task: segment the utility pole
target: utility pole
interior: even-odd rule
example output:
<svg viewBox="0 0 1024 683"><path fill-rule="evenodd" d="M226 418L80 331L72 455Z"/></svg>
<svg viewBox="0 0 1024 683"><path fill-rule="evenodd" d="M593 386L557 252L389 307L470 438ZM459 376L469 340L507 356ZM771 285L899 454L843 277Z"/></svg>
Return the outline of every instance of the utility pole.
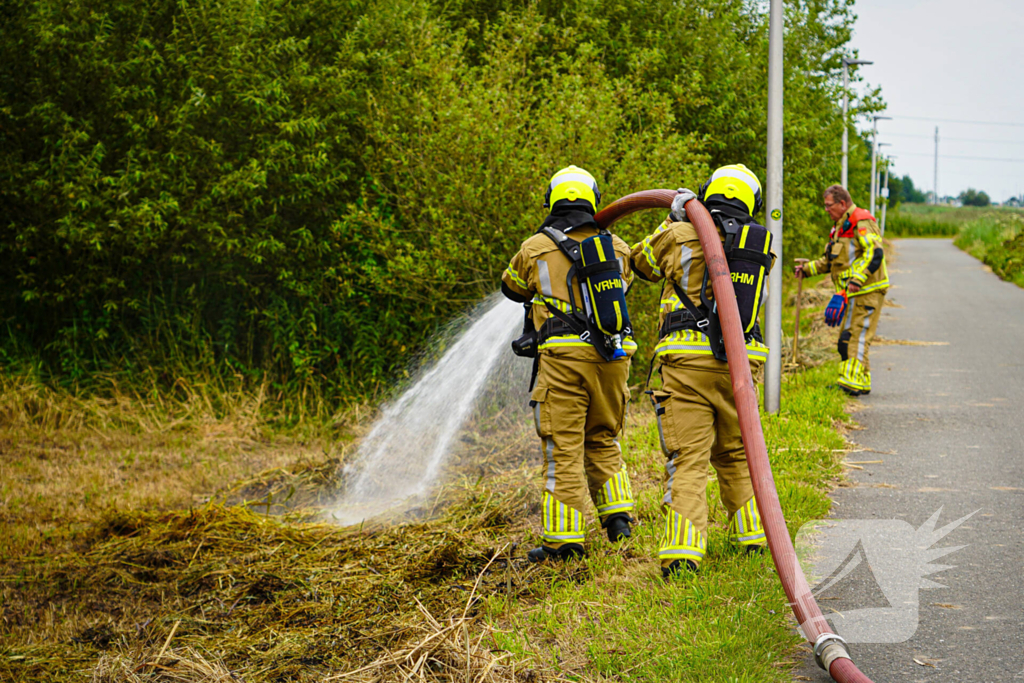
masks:
<svg viewBox="0 0 1024 683"><path fill-rule="evenodd" d="M881 166L885 161L886 157L882 154L881 147L887 146L891 146L891 143L878 142L875 146L878 152L879 158L878 156L879 170L873 177L874 183L874 189L875 207L871 212L874 216L874 210L882 206L881 201L881 176L883 172ZM880 210L884 211L884 207Z"/></svg>
<svg viewBox="0 0 1024 683"><path fill-rule="evenodd" d="M878 146L877 138L878 130L878 121L882 119L889 120L893 117L874 115L873 120L872 156L870 195L870 213L874 216L876 207L876 197L878 185L877 180L877 169L876 171Z"/></svg>
<svg viewBox="0 0 1024 683"><path fill-rule="evenodd" d="M880 196L883 198L881 222L880 229L883 237L885 233L886 216L887 206L889 202L889 190L888 186L889 172L889 167L892 157L884 158L884 174L883 189Z"/></svg>
<svg viewBox="0 0 1024 683"><path fill-rule="evenodd" d="M769 57L768 80L766 209L767 219L766 224L772 235L773 250L776 257L776 264L769 276L769 294L765 317L769 353L765 370L764 408L769 413L776 414L780 411L781 382L782 320L782 273L784 269L783 252L783 136L783 0L771 0L769 12Z"/></svg>
<svg viewBox="0 0 1024 683"><path fill-rule="evenodd" d="M848 67L856 65L870 65L874 63L866 60L850 59L844 57L842 60L843 82L843 115L841 185L848 190L848 133L849 123L848 119L849 97L848 89L849 85L848 78Z"/></svg>
<svg viewBox="0 0 1024 683"><path fill-rule="evenodd" d="M935 144L934 157L934 182L933 189L934 193L933 198L933 202L936 206L939 202L938 187L938 162L939 140L939 127L935 126L935 135L934 140Z"/></svg>

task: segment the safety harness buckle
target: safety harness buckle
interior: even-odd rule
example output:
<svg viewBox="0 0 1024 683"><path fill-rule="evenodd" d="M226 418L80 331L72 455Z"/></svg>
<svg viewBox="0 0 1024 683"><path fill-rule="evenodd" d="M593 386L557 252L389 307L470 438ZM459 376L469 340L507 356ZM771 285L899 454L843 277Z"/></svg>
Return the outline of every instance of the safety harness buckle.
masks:
<svg viewBox="0 0 1024 683"><path fill-rule="evenodd" d="M590 330L585 330L578 335L580 340L586 342L590 342L591 334Z"/></svg>
<svg viewBox="0 0 1024 683"><path fill-rule="evenodd" d="M704 331L710 324L710 318L705 317L696 321L696 325L700 331Z"/></svg>

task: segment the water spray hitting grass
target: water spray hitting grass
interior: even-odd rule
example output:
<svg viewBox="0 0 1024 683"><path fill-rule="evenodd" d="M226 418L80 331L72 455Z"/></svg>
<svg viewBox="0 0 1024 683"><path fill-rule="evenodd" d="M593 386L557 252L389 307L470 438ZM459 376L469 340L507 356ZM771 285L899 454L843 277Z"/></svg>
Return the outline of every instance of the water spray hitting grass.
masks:
<svg viewBox="0 0 1024 683"><path fill-rule="evenodd" d="M355 524L422 496L434 484L461 428L472 413L485 388L488 379L500 365L499 360L510 358L509 343L517 331L521 320L521 307L497 295L492 295L474 311L465 327L439 360L425 371L402 395L383 409L382 414L363 442L353 464L347 468L346 475L352 478L345 495L330 515L342 525ZM525 403L525 382L519 380L520 402Z"/></svg>

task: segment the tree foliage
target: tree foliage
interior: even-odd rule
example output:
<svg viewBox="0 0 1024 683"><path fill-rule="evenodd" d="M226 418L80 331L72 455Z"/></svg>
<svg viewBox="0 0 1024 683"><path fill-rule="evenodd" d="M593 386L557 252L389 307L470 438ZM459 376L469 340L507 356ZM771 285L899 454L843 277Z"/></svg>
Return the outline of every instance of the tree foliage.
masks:
<svg viewBox="0 0 1024 683"><path fill-rule="evenodd" d="M696 186L714 165L739 162L765 168L767 18L753 0L612 1L214 0L0 0L6 28L0 37L0 216L0 309L5 330L0 359L34 361L49 377L78 382L96 373L156 368L156 380L173 382L175 373L203 367L341 395L389 379L438 325L494 289L508 257L542 219L541 189L553 170L572 162L595 173L608 199L648 187ZM787 7L785 207L788 257L816 251L822 235L819 191L839 176L839 66L850 37L852 0L791 0ZM866 195L868 174L864 141L852 136L851 186ZM651 215L624 225L627 240L637 239L661 218ZM877 93L862 104L864 112L878 107Z"/></svg>
<svg viewBox="0 0 1024 683"><path fill-rule="evenodd" d="M972 188L968 188L959 194L958 198L964 206L975 206L982 207L989 206L991 202L989 195L983 191L978 191Z"/></svg>
<svg viewBox="0 0 1024 683"><path fill-rule="evenodd" d="M927 199L925 192L916 188L910 175L904 175L900 180L899 185L901 193L901 201L908 203L924 203Z"/></svg>

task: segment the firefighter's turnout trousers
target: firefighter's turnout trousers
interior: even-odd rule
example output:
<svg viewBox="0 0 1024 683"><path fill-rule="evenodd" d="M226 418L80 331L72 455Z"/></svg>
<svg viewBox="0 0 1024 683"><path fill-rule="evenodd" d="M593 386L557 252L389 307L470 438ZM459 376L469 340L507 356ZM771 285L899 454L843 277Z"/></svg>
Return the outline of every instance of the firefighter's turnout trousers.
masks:
<svg viewBox="0 0 1024 683"><path fill-rule="evenodd" d="M838 383L850 389L863 392L871 391L871 379L869 359L870 346L875 336L884 301L886 289L850 298L847 312L842 325L837 345L841 360Z"/></svg>
<svg viewBox="0 0 1024 683"><path fill-rule="evenodd" d="M629 393L627 386L629 361L593 361L542 354L536 384L531 397L537 431L542 443L545 482L542 497L543 545L555 549L566 543L583 543L585 539L584 513L588 492L602 521L612 514L632 511L635 505L618 441L623 424Z"/></svg>
<svg viewBox="0 0 1024 683"><path fill-rule="evenodd" d="M727 512L730 540L741 546L765 544L766 536L755 500L741 435L730 375L726 364L709 358L666 356L661 367L663 389L652 394L663 451L667 459L663 505L665 517L659 555L663 568L681 558L700 564L706 552L708 519L707 488L709 462L716 470L721 501Z"/></svg>

